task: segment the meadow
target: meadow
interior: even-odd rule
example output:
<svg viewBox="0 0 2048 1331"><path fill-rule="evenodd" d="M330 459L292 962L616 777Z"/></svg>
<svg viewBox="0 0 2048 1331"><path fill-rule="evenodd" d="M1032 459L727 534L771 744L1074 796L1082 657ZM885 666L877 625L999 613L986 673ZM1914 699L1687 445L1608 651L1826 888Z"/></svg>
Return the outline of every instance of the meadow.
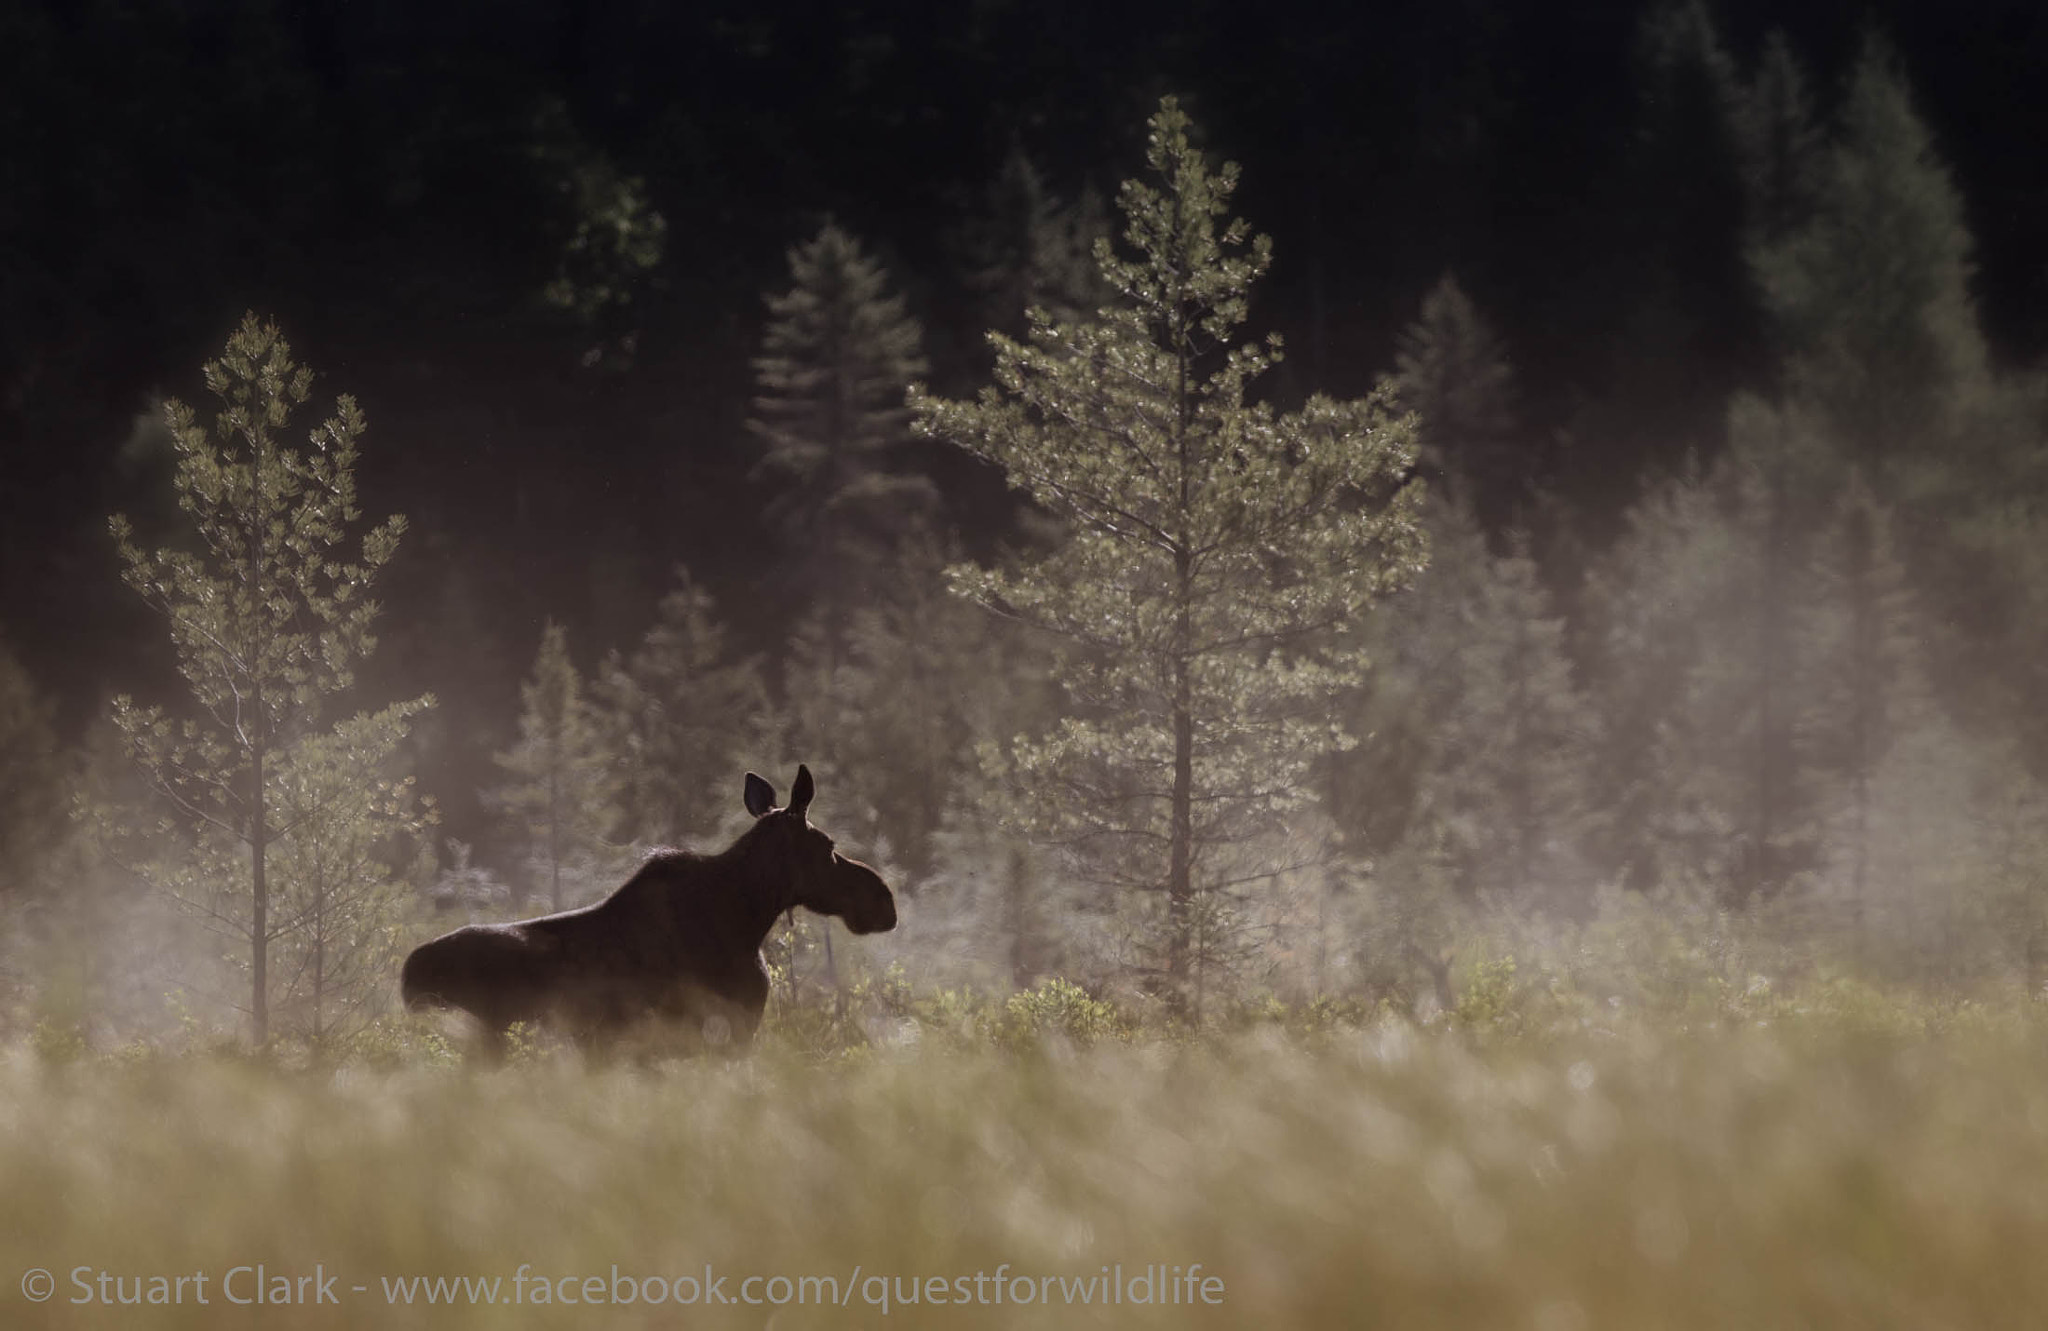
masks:
<svg viewBox="0 0 2048 1331"><path fill-rule="evenodd" d="M586 1063L570 1051L533 1044L501 1068L472 1067L421 1031L319 1070L202 1051L87 1052L47 1040L17 1042L0 1061L0 1323L10 1327L1342 1326L1590 1331L1603 1328L2020 1327L2048 1306L2048 1032L2023 995L1978 1002L1902 1000L1842 982L1798 997L1737 992L1715 1013L1582 1012L1535 1023L1483 1004L1425 1025L1386 1013L1267 1007L1197 1037L1125 1027L1107 1006L1055 985L993 1007L940 996L840 1047L785 1019L746 1060Z"/></svg>

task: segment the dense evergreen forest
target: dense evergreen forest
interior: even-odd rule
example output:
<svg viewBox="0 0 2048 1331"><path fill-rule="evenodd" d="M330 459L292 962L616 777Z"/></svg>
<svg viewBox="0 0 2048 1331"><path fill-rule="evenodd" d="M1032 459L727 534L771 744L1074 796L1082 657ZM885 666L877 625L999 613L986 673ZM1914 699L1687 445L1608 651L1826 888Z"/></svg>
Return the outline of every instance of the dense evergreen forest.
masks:
<svg viewBox="0 0 2048 1331"><path fill-rule="evenodd" d="M1771 981L1831 968L1938 988L2048 982L2048 187L2041 174L2048 22L2030 5L1397 5L1338 15L1314 6L401 4L91 3L0 10L0 764L0 1020L60 1011L149 1029L185 1012L320 1044L378 1019L402 950L442 922L590 901L655 844L716 845L742 827L741 773L819 772L818 820L897 884L904 925L855 956L929 980L1009 987L1061 976L1192 1020L1252 994L1457 1005L1501 950L1568 958L1625 929L1696 957L1741 934ZM797 918L772 945L787 992L844 981L822 921Z"/></svg>

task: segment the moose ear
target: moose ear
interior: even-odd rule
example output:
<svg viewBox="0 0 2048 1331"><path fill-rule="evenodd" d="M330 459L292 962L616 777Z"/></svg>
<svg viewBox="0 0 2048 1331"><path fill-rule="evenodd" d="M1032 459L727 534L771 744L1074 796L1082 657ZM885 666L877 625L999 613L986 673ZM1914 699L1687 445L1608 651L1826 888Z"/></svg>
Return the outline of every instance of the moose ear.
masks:
<svg viewBox="0 0 2048 1331"><path fill-rule="evenodd" d="M789 806L790 811L800 817L804 815L814 795L814 782L807 765L800 764L798 773L793 786Z"/></svg>
<svg viewBox="0 0 2048 1331"><path fill-rule="evenodd" d="M769 812L775 806L775 793L771 783L751 771L745 775L744 794L744 803L748 813L757 818Z"/></svg>

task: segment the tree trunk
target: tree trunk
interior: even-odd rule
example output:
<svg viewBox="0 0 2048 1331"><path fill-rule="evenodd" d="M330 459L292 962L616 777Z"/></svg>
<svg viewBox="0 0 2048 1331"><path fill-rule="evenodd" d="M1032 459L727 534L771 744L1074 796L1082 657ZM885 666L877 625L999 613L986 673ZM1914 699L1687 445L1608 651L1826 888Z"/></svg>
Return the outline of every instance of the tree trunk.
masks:
<svg viewBox="0 0 2048 1331"><path fill-rule="evenodd" d="M559 787L559 768L562 761L561 746L558 742L549 773L549 855L551 875L551 909L558 914L563 908L561 879L562 838L561 834L562 802Z"/></svg>
<svg viewBox="0 0 2048 1331"><path fill-rule="evenodd" d="M1171 720L1174 734L1174 770L1170 812L1168 896L1168 970L1174 1005L1185 1003L1193 940L1194 890L1192 879L1193 732L1191 662L1194 558L1190 531L1182 530L1175 553L1175 596L1177 611L1171 663L1173 692ZM1178 420L1176 433L1178 510L1185 523L1194 494L1196 460L1190 439L1197 412L1191 372L1194 352L1184 284L1173 296L1171 338L1178 362L1175 395ZM1172 203L1174 234L1180 233L1182 200L1177 192Z"/></svg>
<svg viewBox="0 0 2048 1331"><path fill-rule="evenodd" d="M1192 759L1193 737L1190 688L1185 660L1176 663L1173 718L1174 740L1174 773L1171 800L1168 883L1167 888L1168 974L1178 995L1189 976L1193 919L1192 848Z"/></svg>
<svg viewBox="0 0 2048 1331"><path fill-rule="evenodd" d="M325 927L326 882L321 870L316 864L316 872L323 875L316 882L313 916L311 923L314 952L313 960L312 1005L310 1025L311 1040L316 1057L324 1053L323 1005L324 997Z"/></svg>
<svg viewBox="0 0 2048 1331"><path fill-rule="evenodd" d="M252 778L254 790L251 838L252 860L252 925L251 929L252 993L251 1013L254 1042L258 1050L267 1048L269 1032L267 1001L267 964L268 896L266 869L267 834L264 789L264 749L260 742L252 747ZM259 685L255 695L260 725L261 693Z"/></svg>
<svg viewBox="0 0 2048 1331"><path fill-rule="evenodd" d="M254 1043L259 1051L267 1048L269 1033L267 994L268 894L266 857L267 847L267 794L265 784L265 757L270 736L264 698L264 649L261 609L268 599L263 576L263 524L252 516L248 537L248 590L259 615L250 657L251 720L246 731L251 763L252 922L251 926L252 994L251 1014ZM261 507L267 436L252 437L251 510Z"/></svg>

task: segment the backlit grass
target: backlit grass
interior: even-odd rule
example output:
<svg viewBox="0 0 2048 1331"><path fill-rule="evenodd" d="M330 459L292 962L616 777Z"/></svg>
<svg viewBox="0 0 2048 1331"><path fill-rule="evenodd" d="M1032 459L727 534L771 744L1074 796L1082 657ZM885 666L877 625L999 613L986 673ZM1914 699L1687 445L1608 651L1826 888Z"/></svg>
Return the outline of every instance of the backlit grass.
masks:
<svg viewBox="0 0 2048 1331"><path fill-rule="evenodd" d="M1641 1028L1498 1040L1387 1023L1305 1037L1266 1030L1200 1041L1111 1040L1087 1049L925 1042L821 1059L769 1048L748 1061L589 1070L552 1054L492 1072L428 1065L304 1074L205 1056L49 1060L19 1047L0 1064L0 1325L32 1327L419 1326L1325 1325L1504 1328L2018 1327L2038 1324L2048 1283L2048 1061L2031 1018L2021 1014L1901 1030L1819 1016L1695 1033ZM534 1307L534 1277L609 1277L614 1264L628 1277L721 1274L734 1301L746 1276L790 1278L751 1291L784 1305L675 1306ZM209 1303L150 1308L77 1304L73 1267L124 1277L207 1273ZM230 1268L262 1264L267 1273L332 1275L340 1306L229 1306L219 1282ZM1102 1307L1101 1269L1194 1265L1222 1286L1176 1285L1179 1304ZM382 1277L500 1277L498 1305L387 1302ZM28 1304L16 1284L30 1267L56 1277L51 1301ZM1095 1303L1071 1306L1047 1277L1092 1277ZM818 1275L849 1285L852 1306L819 1307ZM936 1277L945 1282L946 1305L898 1299Z"/></svg>

